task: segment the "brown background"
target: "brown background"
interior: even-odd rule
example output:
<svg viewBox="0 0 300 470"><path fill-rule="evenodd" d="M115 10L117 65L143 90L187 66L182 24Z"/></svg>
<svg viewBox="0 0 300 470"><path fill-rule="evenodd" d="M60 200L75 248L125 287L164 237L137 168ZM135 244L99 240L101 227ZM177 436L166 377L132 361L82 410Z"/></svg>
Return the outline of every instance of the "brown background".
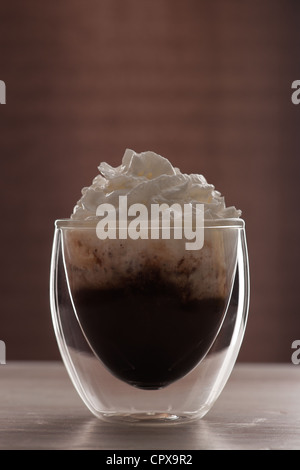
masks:
<svg viewBox="0 0 300 470"><path fill-rule="evenodd" d="M246 361L290 361L292 340L300 338L299 293L299 191L300 107L291 103L291 82L300 78L300 3L296 0L221 0L217 1L181 0L67 0L56 2L33 0L0 0L0 77L7 85L7 104L0 107L1 201L1 298L0 338L6 342L8 359L55 359L59 357L51 322L48 295L49 267L54 219L69 216L83 186L89 185L101 160L118 166L126 146L137 151L153 150L168 158L183 171L201 173L224 194L228 205L234 204L242 209L247 226L251 273L251 305L247 332L239 359Z"/></svg>

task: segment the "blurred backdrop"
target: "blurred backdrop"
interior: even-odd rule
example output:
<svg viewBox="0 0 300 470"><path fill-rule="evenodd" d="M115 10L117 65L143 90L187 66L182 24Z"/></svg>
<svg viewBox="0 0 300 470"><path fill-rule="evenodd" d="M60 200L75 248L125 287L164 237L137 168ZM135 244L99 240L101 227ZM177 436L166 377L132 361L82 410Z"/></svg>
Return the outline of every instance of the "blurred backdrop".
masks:
<svg viewBox="0 0 300 470"><path fill-rule="evenodd" d="M0 106L1 203L1 292L0 339L6 342L8 360L47 360L59 358L50 316L48 286L54 219L69 217L83 187L90 184L102 160L118 166L127 146L137 151L153 150L169 159L184 172L201 173L225 195L227 205L235 205L242 210L247 226L251 273L251 301L248 326L239 361L291 361L291 341L300 338L299 291L299 245L300 107L291 103L291 83L300 77L300 3L296 0L185 0L65 0L58 2L34 0L0 0L0 79L6 82L8 104Z"/></svg>

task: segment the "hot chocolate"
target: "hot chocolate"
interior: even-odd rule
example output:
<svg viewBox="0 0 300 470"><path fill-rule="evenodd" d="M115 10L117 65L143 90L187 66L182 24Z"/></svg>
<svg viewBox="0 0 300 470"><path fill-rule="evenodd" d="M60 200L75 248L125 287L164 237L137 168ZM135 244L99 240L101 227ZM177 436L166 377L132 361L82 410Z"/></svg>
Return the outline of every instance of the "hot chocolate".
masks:
<svg viewBox="0 0 300 470"><path fill-rule="evenodd" d="M184 175L164 158L150 152L139 154L126 150L121 167L114 168L102 163L99 168L101 173L94 181L91 187L83 189L83 195L74 210L72 228L65 233L65 266L75 314L86 339L95 355L114 376L135 387L152 390L165 387L187 374L204 358L214 341L224 318L235 269L235 264L228 270L226 257L231 244L235 246L237 236L225 240L220 229L205 230L204 246L199 250L190 252L185 249L185 240L98 240L95 227L97 223L96 208L101 203L115 204L121 195L127 195L129 203L141 202L145 204L166 202L191 204L196 201L204 204L206 221L239 216L240 212L233 208L226 208L223 197L200 175Z"/></svg>
<svg viewBox="0 0 300 470"><path fill-rule="evenodd" d="M73 299L78 318L84 333L94 352L109 370L117 377L134 386L145 389L159 389L179 379L186 374L203 359L212 343L222 322L225 310L225 299L220 297L200 299L190 298L188 290L180 290L177 285L162 278L159 272L150 269L144 271L135 277L129 275L121 285L107 289L95 289L83 288L74 292Z"/></svg>

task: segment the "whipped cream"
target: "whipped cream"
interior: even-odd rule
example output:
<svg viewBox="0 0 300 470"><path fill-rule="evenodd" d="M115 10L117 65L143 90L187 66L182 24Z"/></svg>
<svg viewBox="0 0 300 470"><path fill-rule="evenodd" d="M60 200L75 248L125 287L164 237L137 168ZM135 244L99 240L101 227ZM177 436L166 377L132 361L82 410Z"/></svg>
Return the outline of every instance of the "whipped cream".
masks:
<svg viewBox="0 0 300 470"><path fill-rule="evenodd" d="M232 206L226 208L224 197L215 188L212 184L208 184L204 176L197 174L184 174L177 168L173 167L169 160L151 151L143 152L139 154L127 148L123 157L121 165L115 168L104 162L98 166L100 174L95 177L91 186L82 189L82 196L74 208L71 219L80 220L90 220L97 219L96 212L98 205L108 203L117 207L119 203L119 196L127 196L128 204L140 203L148 207L152 204L159 204L166 203L170 206L174 203L194 205L198 203L204 204L204 219L214 219L237 218L241 216L241 211Z"/></svg>

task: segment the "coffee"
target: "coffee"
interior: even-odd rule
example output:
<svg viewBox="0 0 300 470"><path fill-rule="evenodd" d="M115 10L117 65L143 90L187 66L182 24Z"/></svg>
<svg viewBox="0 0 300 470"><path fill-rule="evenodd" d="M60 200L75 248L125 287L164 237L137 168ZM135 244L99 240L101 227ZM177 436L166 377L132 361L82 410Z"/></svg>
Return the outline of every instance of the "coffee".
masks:
<svg viewBox="0 0 300 470"><path fill-rule="evenodd" d="M137 276L124 279L122 284L107 289L83 288L76 290L72 296L78 319L86 338L94 352L112 374L129 384L139 388L152 390L164 387L181 378L193 369L207 353L222 323L226 304L225 299L221 297L196 299L192 296L187 288L181 290L177 285L162 278L158 270L141 271Z"/></svg>

